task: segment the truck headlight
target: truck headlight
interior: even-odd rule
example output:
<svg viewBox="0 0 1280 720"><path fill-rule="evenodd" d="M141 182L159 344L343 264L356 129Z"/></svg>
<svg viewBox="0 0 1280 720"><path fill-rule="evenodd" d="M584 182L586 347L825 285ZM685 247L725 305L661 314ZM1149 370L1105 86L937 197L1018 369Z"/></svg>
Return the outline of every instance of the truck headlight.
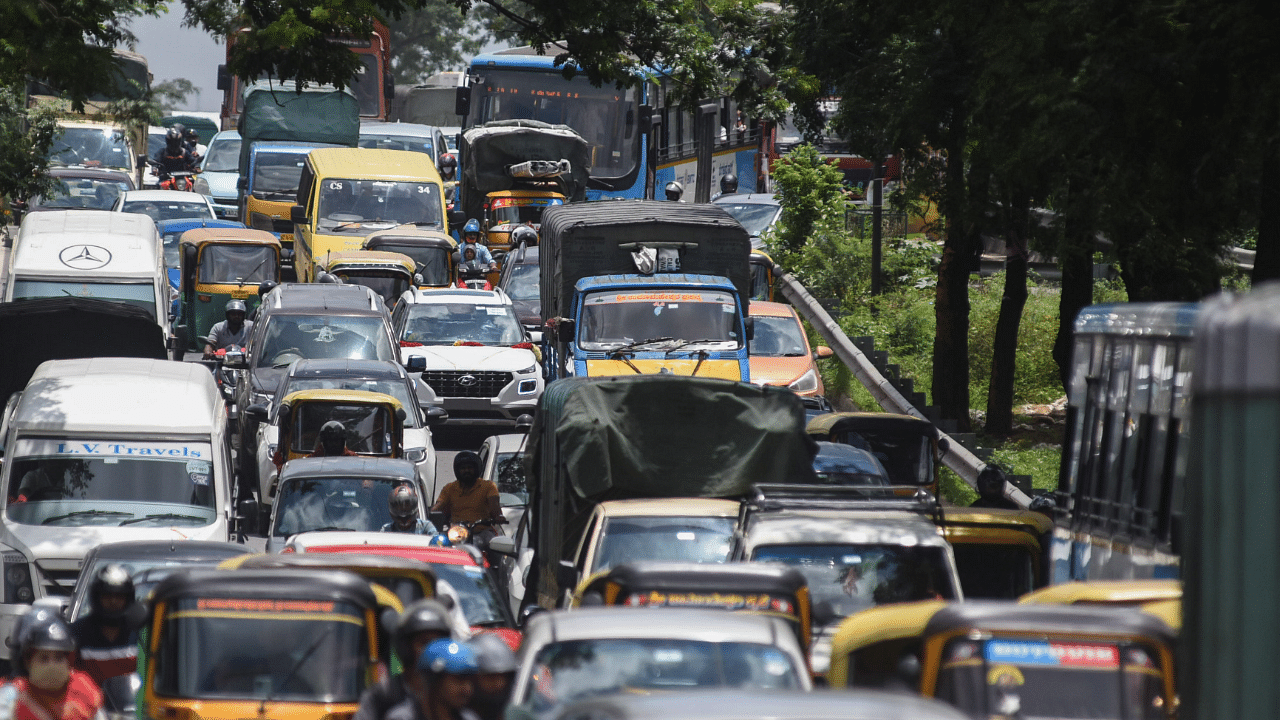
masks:
<svg viewBox="0 0 1280 720"><path fill-rule="evenodd" d="M796 392L811 392L817 389L818 384L816 371L812 367L799 378L791 383L788 388Z"/></svg>
<svg viewBox="0 0 1280 720"><path fill-rule="evenodd" d="M29 565L25 557L20 554L13 553L3 555L4 593L4 602L8 604L31 604L34 600L34 593Z"/></svg>
<svg viewBox="0 0 1280 720"><path fill-rule="evenodd" d="M416 464L422 462L426 459L426 449L421 447L416 448L408 448L404 450L404 458Z"/></svg>

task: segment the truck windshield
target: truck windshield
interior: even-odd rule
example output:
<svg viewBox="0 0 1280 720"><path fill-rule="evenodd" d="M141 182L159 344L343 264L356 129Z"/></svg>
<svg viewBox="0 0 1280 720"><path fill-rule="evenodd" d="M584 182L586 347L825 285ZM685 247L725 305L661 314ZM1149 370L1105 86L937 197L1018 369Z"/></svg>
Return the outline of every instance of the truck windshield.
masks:
<svg viewBox="0 0 1280 720"><path fill-rule="evenodd" d="M163 695L184 698L233 698L332 703L355 703L363 690L366 668L361 659L368 655L366 628L362 613L351 603L320 598L255 596L250 598L182 598L168 603L161 627L156 666L155 690Z"/></svg>
<svg viewBox="0 0 1280 720"><path fill-rule="evenodd" d="M201 252L198 276L199 283L233 284L238 283L257 283L277 280L277 266L275 248L271 246L239 245L225 245L213 244L205 246Z"/></svg>
<svg viewBox="0 0 1280 720"><path fill-rule="evenodd" d="M82 127L61 127L54 139L49 156L51 165L80 165L113 169L130 170L130 150L123 132L112 128Z"/></svg>
<svg viewBox="0 0 1280 720"><path fill-rule="evenodd" d="M498 305L479 305L462 303L415 304L409 308L401 338L402 342L416 343L420 345L453 345L457 343L466 343L484 345L513 345L524 341L524 332L511 307Z"/></svg>
<svg viewBox="0 0 1280 720"><path fill-rule="evenodd" d="M492 200L491 219L491 225L495 225L525 223L540 224L543 211L549 207L563 204L563 200L556 198L496 198Z"/></svg>
<svg viewBox="0 0 1280 720"><path fill-rule="evenodd" d="M584 350L611 350L626 345L656 338L670 338L696 345L718 345L720 349L741 347L739 314L734 296L724 291L670 290L628 290L591 293L586 296L578 341ZM646 349L661 349L655 345Z"/></svg>
<svg viewBox="0 0 1280 720"><path fill-rule="evenodd" d="M304 477L291 479L281 484L275 508L275 524L270 535L283 538L297 533L320 530L378 531L391 520L388 502L391 492L402 482L391 478Z"/></svg>
<svg viewBox="0 0 1280 720"><path fill-rule="evenodd" d="M318 228L323 233L362 236L378 230L413 223L428 227L443 227L442 209L439 184L430 182L408 182L328 178L321 181Z"/></svg>
<svg viewBox="0 0 1280 720"><path fill-rule="evenodd" d="M254 156L254 167L251 188L253 197L264 200L291 201L296 197L303 168L307 158L307 153L298 151L272 152L259 150Z"/></svg>
<svg viewBox="0 0 1280 720"><path fill-rule="evenodd" d="M212 453L209 443L188 443L100 440L27 440L20 440L13 450L5 516L11 521L26 525L77 526L198 527L211 524L216 518Z"/></svg>
<svg viewBox="0 0 1280 720"><path fill-rule="evenodd" d="M141 308L149 313L154 320L156 316L156 299L153 283L76 282L35 280L19 278L13 281L14 285L13 296L14 301L66 296L99 299L117 302Z"/></svg>

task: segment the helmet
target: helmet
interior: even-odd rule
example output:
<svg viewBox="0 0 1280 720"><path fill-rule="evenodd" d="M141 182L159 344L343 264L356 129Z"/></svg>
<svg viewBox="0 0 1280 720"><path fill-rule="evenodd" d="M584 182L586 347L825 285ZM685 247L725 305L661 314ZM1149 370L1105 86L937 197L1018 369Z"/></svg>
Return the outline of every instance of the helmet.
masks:
<svg viewBox="0 0 1280 720"><path fill-rule="evenodd" d="M681 197L683 193L683 186L678 181L670 181L665 187L664 191L668 200L673 201L678 201Z"/></svg>
<svg viewBox="0 0 1280 720"><path fill-rule="evenodd" d="M479 672L487 674L512 673L517 670L518 664L515 654L508 644L497 635L492 633L482 633L471 638L469 643L476 654L479 667Z"/></svg>
<svg viewBox="0 0 1280 720"><path fill-rule="evenodd" d="M54 608L31 606L26 613L20 616L17 620L10 636L6 640L6 644L9 648L11 661L14 673L21 675L25 674L26 670L22 660L21 639L35 628L39 626L63 620Z"/></svg>
<svg viewBox="0 0 1280 720"><path fill-rule="evenodd" d="M479 235L480 229L480 225L476 219L473 218L468 220L464 227L463 234L465 235L474 233Z"/></svg>
<svg viewBox="0 0 1280 720"><path fill-rule="evenodd" d="M425 673L436 674L471 675L479 672L479 666L475 652L467 644L448 639L439 639L427 646L418 660L417 669Z"/></svg>
<svg viewBox="0 0 1280 720"><path fill-rule="evenodd" d="M401 614L393 633L392 642L396 653L406 665L412 660L412 638L419 633L428 632L438 632L447 636L453 634L449 619L449 612L439 601L432 599L422 599L410 604Z"/></svg>
<svg viewBox="0 0 1280 720"><path fill-rule="evenodd" d="M176 130L180 136L184 134L187 129L185 125L181 123L174 123L171 127L171 129Z"/></svg>
<svg viewBox="0 0 1280 720"><path fill-rule="evenodd" d="M394 518L403 519L416 517L418 509L418 501L416 492L409 485L401 485L393 490L389 498L389 511Z"/></svg>
<svg viewBox="0 0 1280 720"><path fill-rule="evenodd" d="M66 622L59 617L54 617L45 622L34 624L27 628L19 640L19 654L24 658L33 650L41 649L72 653L76 651L77 645Z"/></svg>
<svg viewBox="0 0 1280 720"><path fill-rule="evenodd" d="M439 164L441 168L448 168L452 169L457 167L457 160L451 153L446 153L441 155Z"/></svg>
<svg viewBox="0 0 1280 720"><path fill-rule="evenodd" d="M738 186L738 178L732 173L728 173L720 178L720 188L722 193L736 193Z"/></svg>
<svg viewBox="0 0 1280 720"><path fill-rule="evenodd" d="M478 454L472 451L465 450L458 453L454 459L454 466L455 474L464 464L472 464L478 472L482 468Z"/></svg>
<svg viewBox="0 0 1280 720"><path fill-rule="evenodd" d="M273 281L268 280L260 283L258 287L258 293L259 297L263 297L278 285Z"/></svg>
<svg viewBox="0 0 1280 720"><path fill-rule="evenodd" d="M89 589L90 606L94 615L104 619L113 620L120 620L126 614L124 609L112 612L105 611L101 606L101 596L108 593L123 595L127 598L126 607L134 601L135 590L133 581L127 569L122 565L115 563L105 565L95 573Z"/></svg>
<svg viewBox="0 0 1280 720"><path fill-rule="evenodd" d="M225 306L224 313L228 316L234 312L239 312L247 315L247 308L244 302L238 299L232 299L227 302Z"/></svg>
<svg viewBox="0 0 1280 720"><path fill-rule="evenodd" d="M335 444L340 443L345 444L346 436L346 429L342 422L335 420L330 420L323 425L319 433L319 440L326 448L331 444Z"/></svg>
<svg viewBox="0 0 1280 720"><path fill-rule="evenodd" d="M166 132L165 136L166 146L169 151L174 151L178 149L182 140L181 130L176 127L172 127Z"/></svg>
<svg viewBox="0 0 1280 720"><path fill-rule="evenodd" d="M189 127L182 129L182 134L185 140L198 141L199 137L198 132L194 128Z"/></svg>
<svg viewBox="0 0 1280 720"><path fill-rule="evenodd" d="M510 237L511 245L517 247L522 244L533 246L537 244L538 240L537 232L532 228L526 225L521 225L512 230Z"/></svg>
<svg viewBox="0 0 1280 720"><path fill-rule="evenodd" d="M430 538L428 545L432 547L451 547L452 544L446 533L437 533Z"/></svg>

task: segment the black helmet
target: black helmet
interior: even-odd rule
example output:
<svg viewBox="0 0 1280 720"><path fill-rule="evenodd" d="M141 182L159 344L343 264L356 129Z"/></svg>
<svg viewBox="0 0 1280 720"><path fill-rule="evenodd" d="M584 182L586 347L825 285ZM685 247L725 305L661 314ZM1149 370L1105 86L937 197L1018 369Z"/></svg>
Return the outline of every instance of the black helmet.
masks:
<svg viewBox="0 0 1280 720"><path fill-rule="evenodd" d="M19 640L19 654L25 659L34 650L49 650L61 652L73 653L78 649L75 641L66 622L59 617L55 617L45 622L34 624L27 628Z"/></svg>
<svg viewBox="0 0 1280 720"><path fill-rule="evenodd" d="M481 633L471 638L469 643L476 654L481 673L488 674L513 673L518 669L518 663L515 654L507 643L498 636L492 633Z"/></svg>
<svg viewBox="0 0 1280 720"><path fill-rule="evenodd" d="M26 671L25 665L22 661L21 639L38 626L63 620L55 609L47 607L30 606L26 613L18 618L13 628L12 633L5 641L10 650L11 665L15 674L25 675Z"/></svg>
<svg viewBox="0 0 1280 720"><path fill-rule="evenodd" d="M118 620L124 617L128 605L134 602L135 589L133 581L127 569L122 565L115 563L105 565L95 573L89 589L89 599L92 612L95 616L109 620ZM103 610L101 603L101 596L108 593L121 595L127 598L126 608L118 611L110 612Z"/></svg>
<svg viewBox="0 0 1280 720"><path fill-rule="evenodd" d="M733 173L729 173L721 177L720 182L720 188L722 193L730 194L731 193L736 193L738 188L738 179Z"/></svg>
<svg viewBox="0 0 1280 720"><path fill-rule="evenodd" d="M668 201L678 201L681 197L683 193L683 186L678 181L671 181L666 185L664 191Z"/></svg>
<svg viewBox="0 0 1280 720"><path fill-rule="evenodd" d="M412 656L412 638L420 633L427 632L437 632L448 638L453 632L449 620L449 612L439 601L432 599L422 599L410 604L402 613L393 633L393 648L403 664L410 665L417 659Z"/></svg>
<svg viewBox="0 0 1280 720"><path fill-rule="evenodd" d="M416 493L410 485L402 485L395 488L389 496L389 511L392 517L399 519L406 519L416 517L418 510L418 499Z"/></svg>
<svg viewBox="0 0 1280 720"><path fill-rule="evenodd" d="M264 296L276 287L278 283L268 280L260 283L258 287L258 295L260 298Z"/></svg>
<svg viewBox="0 0 1280 720"><path fill-rule="evenodd" d="M327 452L332 448L336 449L345 445L346 435L346 429L342 422L335 420L330 420L325 423L320 430L319 435L320 442Z"/></svg>
<svg viewBox="0 0 1280 720"><path fill-rule="evenodd" d="M195 129L190 127L187 127L182 130L182 134L185 139L193 142L198 141L199 137L198 133Z"/></svg>
<svg viewBox="0 0 1280 720"><path fill-rule="evenodd" d="M537 232L532 228L526 225L522 225L515 228L510 235L510 239L512 247L517 247L523 244L530 246L537 244L538 240Z"/></svg>
<svg viewBox="0 0 1280 720"><path fill-rule="evenodd" d="M234 312L238 312L243 315L247 315L247 308L243 300L233 299L226 303L224 311L225 316L229 317Z"/></svg>
<svg viewBox="0 0 1280 720"><path fill-rule="evenodd" d="M182 140L182 132L176 127L171 127L166 133L165 138L167 149L170 151L176 151L180 147Z"/></svg>
<svg viewBox="0 0 1280 720"><path fill-rule="evenodd" d="M479 472L482 466L478 454L472 451L465 450L458 453L454 459L454 466L455 474L464 464L471 464Z"/></svg>

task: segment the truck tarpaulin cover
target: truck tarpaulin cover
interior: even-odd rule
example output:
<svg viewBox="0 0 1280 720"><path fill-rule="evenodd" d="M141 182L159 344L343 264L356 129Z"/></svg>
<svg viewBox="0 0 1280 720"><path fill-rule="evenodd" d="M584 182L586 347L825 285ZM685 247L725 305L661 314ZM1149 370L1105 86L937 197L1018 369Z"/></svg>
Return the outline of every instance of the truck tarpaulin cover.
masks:
<svg viewBox="0 0 1280 720"><path fill-rule="evenodd" d="M106 300L66 297L23 301L0 305L0 403L16 391L23 389L38 366L46 360L94 357L132 357L158 359L167 359L164 331L144 309Z"/></svg>
<svg viewBox="0 0 1280 720"><path fill-rule="evenodd" d="M468 188L473 188L483 195L494 192L509 190L515 187L515 182L507 173L507 166L531 160L570 160L571 174L564 178L564 193L571 202L584 200L590 164L588 142L567 125L556 125L530 120L506 120L492 122L467 130L463 135L461 151L464 162L463 181Z"/></svg>
<svg viewBox="0 0 1280 720"><path fill-rule="evenodd" d="M547 208L542 217L540 246L541 304L544 320L569 315L575 283L585 277L638 273L630 244L676 243L685 245L680 251L680 273L722 276L734 284L743 299L750 297L750 238L746 230L718 205L654 201L584 203Z"/></svg>
<svg viewBox="0 0 1280 720"><path fill-rule="evenodd" d="M564 400L559 413L540 413L539 419L555 423L554 434L569 482L577 496L593 499L644 497L730 497L746 494L754 483L815 482L811 464L817 447L803 432L805 417L802 402L790 390L711 379L646 375L633 377L559 380Z"/></svg>
<svg viewBox="0 0 1280 720"><path fill-rule="evenodd" d="M241 176L246 176L250 146L257 141L305 141L329 143L356 148L359 138L360 123L358 101L350 89L339 90L332 86L307 87L298 93L292 81L259 81L245 87L243 110L238 124L242 140L239 171Z"/></svg>

